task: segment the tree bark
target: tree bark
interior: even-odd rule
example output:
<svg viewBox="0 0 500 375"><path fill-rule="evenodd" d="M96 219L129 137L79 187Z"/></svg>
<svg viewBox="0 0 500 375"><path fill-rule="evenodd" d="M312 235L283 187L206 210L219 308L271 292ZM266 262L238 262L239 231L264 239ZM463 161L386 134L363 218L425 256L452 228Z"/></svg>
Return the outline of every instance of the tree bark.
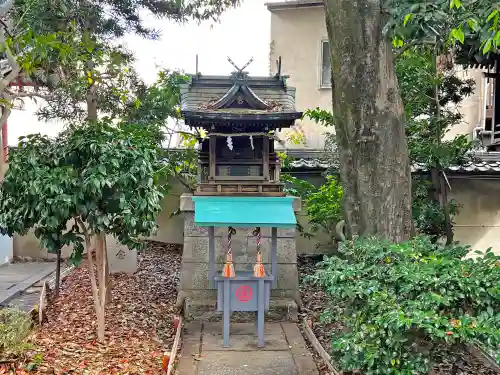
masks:
<svg viewBox="0 0 500 375"><path fill-rule="evenodd" d="M85 246L87 250L87 257L94 307L96 312L98 328L97 329L97 336L100 343L105 343L105 299L101 297L105 294L105 288L102 275L107 262L105 260L101 261L100 259L106 259L103 255L100 246L99 235L97 236L95 243L97 278L95 272L92 251L92 238L84 222L79 217L76 220L82 231L85 241Z"/></svg>
<svg viewBox="0 0 500 375"><path fill-rule="evenodd" d="M378 235L397 243L409 239L412 229L411 204L411 176L405 132L405 116L394 67L394 59L391 44L382 31L386 21L382 7L382 0L324 0L327 30L331 49L333 114L340 159L340 175L344 190L344 207L348 237L355 235Z"/></svg>

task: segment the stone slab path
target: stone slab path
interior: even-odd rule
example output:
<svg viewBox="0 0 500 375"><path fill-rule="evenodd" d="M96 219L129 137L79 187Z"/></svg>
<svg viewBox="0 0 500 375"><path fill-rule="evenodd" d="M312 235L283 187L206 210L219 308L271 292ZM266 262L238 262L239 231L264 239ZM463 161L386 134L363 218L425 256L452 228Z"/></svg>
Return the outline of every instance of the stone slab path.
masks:
<svg viewBox="0 0 500 375"><path fill-rule="evenodd" d="M318 370L310 352L297 325L291 322L273 323L265 323L265 348L257 348L256 328L254 323L231 323L231 348L222 348L222 323L194 321L186 323L183 329L182 348L176 375L318 375Z"/></svg>
<svg viewBox="0 0 500 375"><path fill-rule="evenodd" d="M51 275L55 270L56 262L27 262L25 263L16 263L0 266L0 307L4 307L8 305L14 305L24 310L30 311L37 302L39 297L37 293L30 293L30 289L38 289L37 284Z"/></svg>

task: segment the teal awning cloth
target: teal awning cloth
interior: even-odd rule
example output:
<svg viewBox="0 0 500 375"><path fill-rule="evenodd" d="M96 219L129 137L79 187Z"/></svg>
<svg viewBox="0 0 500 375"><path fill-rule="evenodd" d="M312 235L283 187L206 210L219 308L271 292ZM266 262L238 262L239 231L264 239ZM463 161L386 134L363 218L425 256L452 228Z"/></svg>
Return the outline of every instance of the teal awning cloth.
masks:
<svg viewBox="0 0 500 375"><path fill-rule="evenodd" d="M293 197L257 197L193 196L193 200L195 207L195 225L200 226L207 226L224 227L228 226L239 227L265 227L292 228L296 226L297 222L293 208Z"/></svg>

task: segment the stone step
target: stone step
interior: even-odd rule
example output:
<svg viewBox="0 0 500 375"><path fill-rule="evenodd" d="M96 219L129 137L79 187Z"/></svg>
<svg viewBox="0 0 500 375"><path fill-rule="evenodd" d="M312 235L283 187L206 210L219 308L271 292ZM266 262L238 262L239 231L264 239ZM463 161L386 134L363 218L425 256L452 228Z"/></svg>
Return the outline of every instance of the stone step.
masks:
<svg viewBox="0 0 500 375"><path fill-rule="evenodd" d="M187 297L184 301L184 315L187 320L199 320L217 322L222 320L223 314L221 311L216 311L216 299L203 299L205 300L194 299ZM291 299L281 298L271 298L269 311L265 315L265 321L298 321L298 308L296 302ZM252 322L256 321L256 312L233 312L231 315L231 320L235 322Z"/></svg>

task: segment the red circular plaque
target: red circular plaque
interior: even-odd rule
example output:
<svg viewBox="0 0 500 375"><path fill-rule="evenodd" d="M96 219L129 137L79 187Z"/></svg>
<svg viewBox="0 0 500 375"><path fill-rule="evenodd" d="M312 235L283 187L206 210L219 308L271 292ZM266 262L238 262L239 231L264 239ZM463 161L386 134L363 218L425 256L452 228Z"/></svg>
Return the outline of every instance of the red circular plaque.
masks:
<svg viewBox="0 0 500 375"><path fill-rule="evenodd" d="M243 285L236 289L236 298L237 298L239 302L248 302L252 299L253 291L252 293L252 288L246 285Z"/></svg>

